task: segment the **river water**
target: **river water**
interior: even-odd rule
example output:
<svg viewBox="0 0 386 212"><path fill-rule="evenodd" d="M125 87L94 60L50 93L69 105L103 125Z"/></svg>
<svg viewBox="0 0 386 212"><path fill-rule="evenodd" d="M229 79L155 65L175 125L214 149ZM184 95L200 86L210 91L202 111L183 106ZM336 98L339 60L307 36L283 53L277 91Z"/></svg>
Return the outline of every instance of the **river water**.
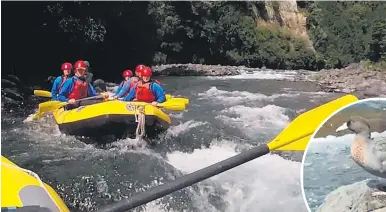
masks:
<svg viewBox="0 0 386 212"><path fill-rule="evenodd" d="M334 132L336 128L346 121L352 115L364 117L369 121L373 139L386 139L386 97L378 100L367 100L363 102L352 105L339 112L329 119L323 126L326 128L323 133L317 132L315 138L310 141L304 160L303 177L304 193L309 207L312 211L316 211L324 203L326 196L339 187L352 184L367 179L377 179L378 177L372 175L356 164L351 155L351 144L355 136L352 132L348 131L338 134ZM345 200L340 201L345 204Z"/></svg>
<svg viewBox="0 0 386 212"><path fill-rule="evenodd" d="M290 78L292 73L280 73L270 72L263 75L259 73L234 77L166 77L158 78L164 86L168 93L190 97L190 106L185 112L171 113L173 124L167 132L159 136L158 144L152 148L139 145L141 141L130 139L118 140L108 148L101 149L91 144L86 144L73 137L61 134L52 119L48 118L35 122L23 122L33 111L34 105L25 105L21 108L2 110L2 154L22 167L36 172L45 181L54 187L72 211L93 211L104 205L117 201L156 185L162 184L184 174L189 173L232 156L246 149L268 141L274 137L295 117L298 110L312 108L336 98L341 95L318 92L314 84L302 82L278 81L274 78ZM276 211L307 211L302 196L300 185L300 173L302 153L288 153L281 156L276 154L267 155L197 184L135 209L135 211L208 211L235 212ZM127 147L133 145L139 146L134 149Z"/></svg>

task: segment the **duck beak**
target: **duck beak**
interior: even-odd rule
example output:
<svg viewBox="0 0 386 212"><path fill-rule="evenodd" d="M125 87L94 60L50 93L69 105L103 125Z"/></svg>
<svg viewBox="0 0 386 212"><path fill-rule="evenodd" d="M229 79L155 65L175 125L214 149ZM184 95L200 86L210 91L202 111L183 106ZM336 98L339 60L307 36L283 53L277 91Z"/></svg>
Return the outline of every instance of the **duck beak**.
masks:
<svg viewBox="0 0 386 212"><path fill-rule="evenodd" d="M336 129L336 132L342 131L348 129L347 122L345 122L345 123L341 125L341 126Z"/></svg>

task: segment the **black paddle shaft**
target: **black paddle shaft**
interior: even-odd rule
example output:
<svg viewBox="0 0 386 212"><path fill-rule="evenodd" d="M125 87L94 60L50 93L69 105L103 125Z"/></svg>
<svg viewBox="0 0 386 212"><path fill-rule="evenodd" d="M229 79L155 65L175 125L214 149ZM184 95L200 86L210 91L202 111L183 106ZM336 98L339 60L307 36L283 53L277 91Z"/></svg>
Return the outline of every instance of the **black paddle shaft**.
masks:
<svg viewBox="0 0 386 212"><path fill-rule="evenodd" d="M240 165L249 161L257 158L271 152L266 144L254 148L222 161L184 176L180 177L173 181L153 188L143 192L135 195L128 199L122 200L116 203L114 203L98 210L98 212L112 211L117 212L125 211L147 203L162 197L176 191L192 185L199 182L216 175Z"/></svg>

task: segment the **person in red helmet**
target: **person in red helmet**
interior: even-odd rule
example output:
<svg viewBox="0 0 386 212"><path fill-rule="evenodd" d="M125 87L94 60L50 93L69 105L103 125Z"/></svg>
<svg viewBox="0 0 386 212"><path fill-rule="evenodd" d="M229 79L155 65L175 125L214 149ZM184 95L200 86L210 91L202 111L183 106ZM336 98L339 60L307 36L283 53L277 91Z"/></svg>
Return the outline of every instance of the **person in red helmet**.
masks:
<svg viewBox="0 0 386 212"><path fill-rule="evenodd" d="M70 76L72 68L72 64L68 62L66 62L61 65L62 72L63 70L63 75L56 78L53 84L51 91L52 100L57 100L58 96L58 94L62 88L65 82Z"/></svg>
<svg viewBox="0 0 386 212"><path fill-rule="evenodd" d="M63 86L58 96L58 100L62 102L67 102L75 107L76 100L82 99L87 97L98 96L98 95L94 88L90 83L86 81L85 76L85 74L87 67L86 63L82 60L80 60L75 63L74 68L75 76L74 76L66 81ZM101 93L102 96L106 98L108 97L108 93Z"/></svg>
<svg viewBox="0 0 386 212"><path fill-rule="evenodd" d="M132 78L133 74L131 70L125 70L122 75L124 78L124 79L120 84L116 92L114 97L117 98L121 98L127 96L130 90L134 85Z"/></svg>
<svg viewBox="0 0 386 212"><path fill-rule="evenodd" d="M137 65L135 70L135 74L138 79L139 80L140 80L142 71L146 68L146 66L142 64L138 64L140 65Z"/></svg>
<svg viewBox="0 0 386 212"><path fill-rule="evenodd" d="M159 84L155 83L151 80L152 71L150 67L145 67L142 72L141 75L141 80L137 83L134 86L126 97L124 97L123 101L133 101L131 100L150 103L154 106L157 106L158 103L162 103L166 101L165 93L163 89Z"/></svg>
<svg viewBox="0 0 386 212"><path fill-rule="evenodd" d="M141 72L146 68L149 67L141 64L137 66L136 69L136 73L135 71L138 80L136 81L140 81L141 76ZM162 84L157 80L152 80L155 82L160 85Z"/></svg>

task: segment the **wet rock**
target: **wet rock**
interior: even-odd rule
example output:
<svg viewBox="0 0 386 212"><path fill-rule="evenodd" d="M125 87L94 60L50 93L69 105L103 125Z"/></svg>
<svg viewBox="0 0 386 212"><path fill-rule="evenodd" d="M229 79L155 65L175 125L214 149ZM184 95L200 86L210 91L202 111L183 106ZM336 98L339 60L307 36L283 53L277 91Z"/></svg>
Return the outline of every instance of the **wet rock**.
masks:
<svg viewBox="0 0 386 212"><path fill-rule="evenodd" d="M90 83L92 82L93 74L91 72L87 72L85 75L86 81Z"/></svg>
<svg viewBox="0 0 386 212"><path fill-rule="evenodd" d="M386 184L378 180L365 180L363 181L357 182L350 185L342 186L338 188L332 192L325 198L324 202L317 210L317 212L328 212L332 211L347 212L378 211L386 211L386 196L377 196L373 197L371 193L376 192L383 191Z"/></svg>
<svg viewBox="0 0 386 212"><path fill-rule="evenodd" d="M52 87L52 85L57 77L53 76L49 76L46 80L46 82L48 82Z"/></svg>
<svg viewBox="0 0 386 212"><path fill-rule="evenodd" d="M382 97L386 96L386 71L367 71L362 64L352 64L342 69L322 70L305 76L301 81L312 81L318 84L322 91L329 92L352 93L360 93L364 98L375 97Z"/></svg>
<svg viewBox="0 0 386 212"><path fill-rule="evenodd" d="M95 87L96 92L100 93L102 92L106 92L107 90L105 82L101 79L98 79L93 82L94 89Z"/></svg>
<svg viewBox="0 0 386 212"><path fill-rule="evenodd" d="M6 105L12 105L14 106L18 104L18 102L14 100L3 95L1 97L1 106L4 107Z"/></svg>
<svg viewBox="0 0 386 212"><path fill-rule="evenodd" d="M3 88L2 91L2 95L3 95L16 101L20 101L24 100L24 98L17 89L18 88Z"/></svg>
<svg viewBox="0 0 386 212"><path fill-rule="evenodd" d="M152 67L154 74L154 75L171 76L225 76L236 75L240 74L240 68L242 67L232 66L209 65L195 64L166 64L168 65L164 65L154 66Z"/></svg>
<svg viewBox="0 0 386 212"><path fill-rule="evenodd" d="M10 74L11 75L7 75L7 79L15 83L16 84L20 84L20 80L17 76Z"/></svg>
<svg viewBox="0 0 386 212"><path fill-rule="evenodd" d="M2 106L6 106L11 105L13 106L18 104L24 100L26 96L25 94L29 92L31 92L29 88L24 85L16 75L12 74L9 74L1 77L2 85L1 92Z"/></svg>

